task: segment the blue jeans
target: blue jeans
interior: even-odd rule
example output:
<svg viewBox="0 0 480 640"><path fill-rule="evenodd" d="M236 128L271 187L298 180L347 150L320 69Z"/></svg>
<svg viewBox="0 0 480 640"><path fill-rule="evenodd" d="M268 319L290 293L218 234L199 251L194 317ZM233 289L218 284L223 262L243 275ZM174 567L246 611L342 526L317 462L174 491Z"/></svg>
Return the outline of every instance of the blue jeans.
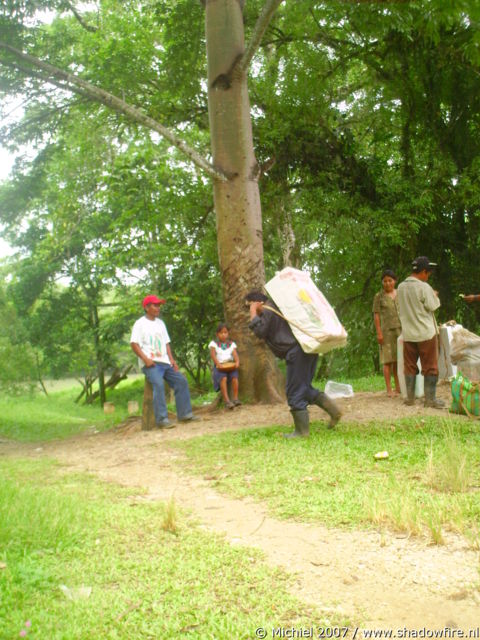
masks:
<svg viewBox="0 0 480 640"><path fill-rule="evenodd" d="M189 389L187 380L183 374L176 370L170 365L162 363L156 363L151 367L143 367L142 370L148 381L152 384L153 392L153 406L156 424L160 424L164 420L168 419L168 414L165 397L164 379L174 391L177 414L178 419L181 420L192 416L192 410Z"/></svg>

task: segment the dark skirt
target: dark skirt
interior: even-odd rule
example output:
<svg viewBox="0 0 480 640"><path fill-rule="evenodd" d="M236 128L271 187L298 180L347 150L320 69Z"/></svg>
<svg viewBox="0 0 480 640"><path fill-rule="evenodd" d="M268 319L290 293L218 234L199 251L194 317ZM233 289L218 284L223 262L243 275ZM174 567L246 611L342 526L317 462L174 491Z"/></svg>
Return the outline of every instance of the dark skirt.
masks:
<svg viewBox="0 0 480 640"><path fill-rule="evenodd" d="M238 378L238 369L234 369L230 371L220 371L214 366L212 373L213 386L215 391L220 391L220 383L223 378L227 378L227 384L231 382L232 379Z"/></svg>

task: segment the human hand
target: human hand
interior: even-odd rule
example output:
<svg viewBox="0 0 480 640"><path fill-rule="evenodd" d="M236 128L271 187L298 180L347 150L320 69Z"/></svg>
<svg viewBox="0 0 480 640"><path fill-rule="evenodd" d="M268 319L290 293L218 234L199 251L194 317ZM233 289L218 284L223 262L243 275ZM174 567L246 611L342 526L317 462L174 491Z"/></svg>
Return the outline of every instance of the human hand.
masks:
<svg viewBox="0 0 480 640"><path fill-rule="evenodd" d="M379 334L381 335L377 335L377 341L379 345L383 345L384 343L384 339L383 335Z"/></svg>
<svg viewBox="0 0 480 640"><path fill-rule="evenodd" d="M147 357L147 358L144 359L145 366L148 368L155 366L155 361Z"/></svg>
<svg viewBox="0 0 480 640"><path fill-rule="evenodd" d="M473 294L470 294L468 295L463 296L463 297L464 300L469 303L474 302L477 298L477 296Z"/></svg>

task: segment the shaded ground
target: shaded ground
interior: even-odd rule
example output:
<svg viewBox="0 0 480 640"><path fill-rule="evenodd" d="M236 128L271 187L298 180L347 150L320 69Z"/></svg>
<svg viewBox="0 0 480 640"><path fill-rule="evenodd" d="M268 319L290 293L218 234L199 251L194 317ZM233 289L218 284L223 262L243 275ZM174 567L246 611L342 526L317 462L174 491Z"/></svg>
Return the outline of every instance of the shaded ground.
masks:
<svg viewBox="0 0 480 640"><path fill-rule="evenodd" d="M166 431L142 432L138 420L132 419L120 429L102 434L88 433L71 439L37 446L0 441L0 455L47 456L56 458L73 470L93 472L103 479L129 486L141 486L148 489L147 500L168 500L173 496L179 506L196 514L203 527L224 534L232 544L253 546L263 550L269 562L295 574L295 594L314 605L337 620L339 614L361 622L363 627L426 629L458 628L466 630L480 626L479 555L460 537L449 535L444 546L430 546L425 542L390 533L328 529L319 525L280 521L268 516L266 508L250 499L231 499L215 492L209 480L189 476L178 464L179 453L168 446L171 440L191 438L203 434L276 424L291 425L291 418L285 405L265 405L203 414L201 421ZM382 393L357 393L353 399L340 401L346 420L364 422L375 420L395 420L405 416L442 415L438 410L424 410L422 406L405 407L400 398L389 399ZM323 419L324 413L315 407L311 409L312 419ZM448 400L448 387L440 388L439 395Z"/></svg>

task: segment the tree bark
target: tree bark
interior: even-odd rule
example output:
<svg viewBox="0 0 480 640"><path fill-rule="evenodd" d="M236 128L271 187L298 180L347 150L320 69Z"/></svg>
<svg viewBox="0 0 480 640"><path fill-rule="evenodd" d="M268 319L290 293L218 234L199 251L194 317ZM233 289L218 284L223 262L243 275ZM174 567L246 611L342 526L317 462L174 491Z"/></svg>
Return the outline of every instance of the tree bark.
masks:
<svg viewBox="0 0 480 640"><path fill-rule="evenodd" d="M95 303L91 306L92 321L97 370L99 385L99 395L102 408L106 401L105 378L105 368L104 366L102 348L100 338L100 322L98 314L98 309ZM90 399L91 403L93 400L93 394Z"/></svg>
<svg viewBox="0 0 480 640"><path fill-rule="evenodd" d="M270 21L277 9L284 0L266 0L265 4L255 26L251 39L244 53L238 63L238 68L243 72L247 72L252 59L259 46Z"/></svg>
<svg viewBox="0 0 480 640"><path fill-rule="evenodd" d="M104 387L105 395L107 389L114 389L120 382L128 378L128 373L133 366L132 364L128 365L121 370L117 369L114 370L109 379L105 382ZM100 391L99 390L91 394L89 402L92 403L100 396Z"/></svg>
<svg viewBox="0 0 480 640"><path fill-rule="evenodd" d="M142 430L154 430L156 426L154 413L153 408L153 389L151 384L145 377L144 390L142 413Z"/></svg>
<svg viewBox="0 0 480 640"><path fill-rule="evenodd" d="M144 391L142 411L142 430L152 430L156 429L156 425L153 404L153 389L151 384L145 377L144 387ZM167 383L165 383L165 391L166 401L169 403L174 401L174 393Z"/></svg>
<svg viewBox="0 0 480 640"><path fill-rule="evenodd" d="M237 65L245 53L242 5L238 0L207 0L205 7L208 72L208 99L213 165L224 175L229 176L225 182L214 178L214 198L217 228L217 238L226 320L230 327L232 337L237 343L241 362L240 375L240 388L242 397L258 401L279 402L283 397L278 369L273 356L248 328L249 318L243 299L248 290L262 288L265 283L261 209L258 182L259 167L254 154L249 100L246 73Z"/></svg>
<svg viewBox="0 0 480 640"><path fill-rule="evenodd" d="M39 357L37 352L35 352L36 367L37 377L39 383L45 395L48 397L48 393L42 378L41 373Z"/></svg>

